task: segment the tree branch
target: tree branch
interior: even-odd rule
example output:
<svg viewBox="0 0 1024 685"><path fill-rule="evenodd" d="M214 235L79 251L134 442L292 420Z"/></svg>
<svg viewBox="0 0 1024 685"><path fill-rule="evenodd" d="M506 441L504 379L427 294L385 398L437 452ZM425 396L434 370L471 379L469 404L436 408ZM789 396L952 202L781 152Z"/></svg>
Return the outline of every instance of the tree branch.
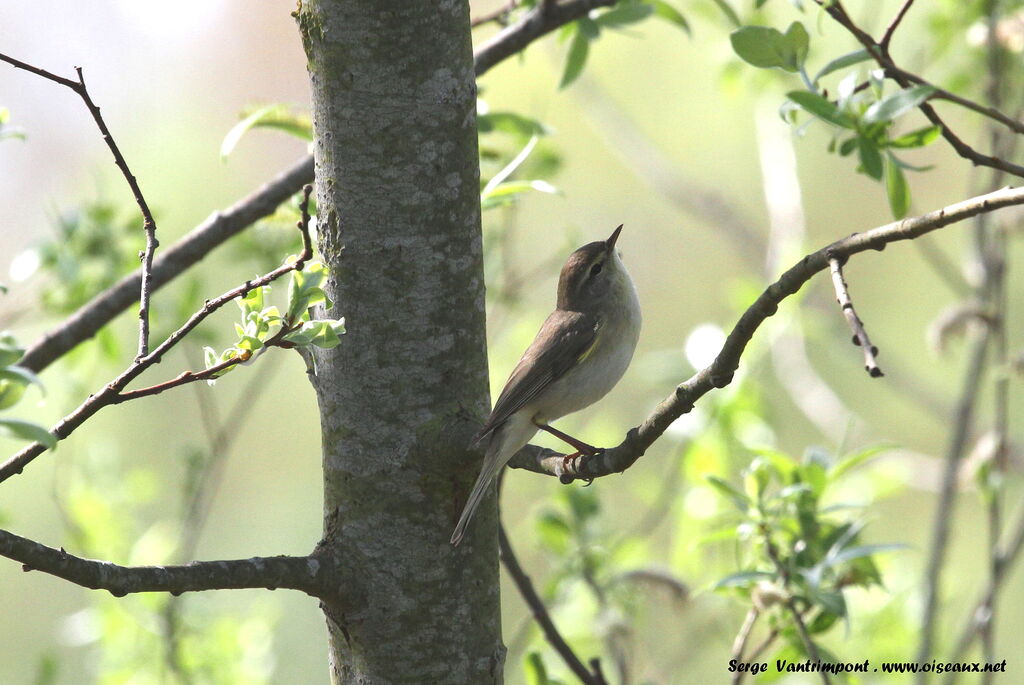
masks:
<svg viewBox="0 0 1024 685"><path fill-rule="evenodd" d="M105 142L113 155L115 163L124 177L142 214L144 222L143 227L146 238L146 247L141 256L142 261L140 290L139 325L139 345L136 360L148 355L149 335L149 306L152 289L151 280L154 253L159 244L156 235L156 224L154 218L135 177L118 147L101 114L100 109L93 101L88 91L81 67L74 67L79 81L72 81L0 53L0 59L15 67L32 73L69 88L81 98L92 116Z"/></svg>
<svg viewBox="0 0 1024 685"><path fill-rule="evenodd" d="M915 0L904 0L903 4L886 29L882 39L879 44L883 51L888 52L888 47L895 32L913 3Z"/></svg>
<svg viewBox="0 0 1024 685"><path fill-rule="evenodd" d="M679 386L655 408L643 423L629 430L621 444L596 456L575 460L564 467L561 455L530 444L509 461L509 466L561 477L562 482L570 482L574 478L591 479L621 472L630 467L664 432L672 422L692 409L695 402L712 389L724 387L730 383L746 346L762 323L775 312L782 301L799 290L811 277L827 268L830 259L843 259L868 250L882 250L890 243L909 240L972 217L1006 207L1024 204L1024 188L1004 188L988 194L971 198L921 216L905 219L848 236L804 257L764 291L739 319L728 336L722 350L711 365L701 370Z"/></svg>
<svg viewBox="0 0 1024 685"><path fill-rule="evenodd" d="M312 257L312 247L309 231L308 201L313 187L308 185L304 189L302 208L303 220L297 223L303 238L303 250L296 260L282 265L261 277L246 282L214 299L209 300L182 325L149 354L133 362L117 377L95 393L91 395L75 410L66 416L51 429L51 433L61 440L67 437L84 422L104 407L121 401L121 391L132 381L152 366L160 362L163 356L211 314L229 302L271 282L289 272L301 270L306 261ZM0 483L20 472L24 467L48 448L41 443L37 442L29 445L0 465Z"/></svg>
<svg viewBox="0 0 1024 685"><path fill-rule="evenodd" d="M273 213L277 207L314 180L313 158L307 156L225 210L214 213L171 247L164 250L154 262L152 276L152 288L159 289L205 257L217 247L255 222ZM38 373L79 344L92 337L104 326L135 302L141 283L141 270L128 276L96 296L72 315L32 344L18 363L22 366Z"/></svg>
<svg viewBox="0 0 1024 685"><path fill-rule="evenodd" d="M522 569L512 549L503 525L499 521L499 546L501 560L549 643L562 658L573 673L586 685L607 685L598 668L591 672L582 662L558 631L551 618L542 600L537 594L529 577Z"/></svg>
<svg viewBox="0 0 1024 685"><path fill-rule="evenodd" d="M851 20L839 0L815 0L830 16L854 36L885 71L887 75L903 88L907 88L912 84L929 84L924 79L903 70L896 65L883 47ZM1024 167L993 156L980 153L960 139L945 123L928 101L924 101L918 107L931 123L941 127L941 134L959 155L975 164L996 169L1024 178ZM945 99L1000 122L1017 132L1024 132L1024 124L1013 119L992 108L983 106L939 88L936 88L935 98Z"/></svg>
<svg viewBox="0 0 1024 685"><path fill-rule="evenodd" d="M494 36L475 51L475 70L478 77L506 58L521 51L533 41L566 24L586 16L592 9L615 5L618 0L568 0L564 2L540 2L515 24L506 28Z"/></svg>
<svg viewBox="0 0 1024 685"><path fill-rule="evenodd" d="M160 257L154 260L152 275L152 290L158 289L195 264L224 242L259 220L273 213L278 206L314 180L314 164L312 155L308 155L226 210L214 213L175 245L162 251ZM46 333L27 349L18 365L38 373L79 344L92 337L104 326L133 303L141 287L142 275L141 270L126 277L110 288L99 294L55 328ZM593 7L613 5L616 0L572 0L554 7L537 25L537 10L531 10L520 23L498 34L475 52L475 73L479 78L498 63L522 50L530 43L562 25L582 17ZM73 87L74 82L25 64L22 68Z"/></svg>
<svg viewBox="0 0 1024 685"><path fill-rule="evenodd" d="M151 566L129 567L74 556L62 549L55 549L0 529L0 555L22 563L24 571L41 571L86 588L106 590L116 597L142 592L169 592L176 595L186 592L222 589L262 588L274 590L278 588L299 590L313 596L319 596L324 583L333 573L326 561L314 556L295 557L281 556L235 560L196 562L180 566Z"/></svg>
<svg viewBox="0 0 1024 685"><path fill-rule="evenodd" d="M875 358L879 350L871 343L863 324L855 310L842 271L842 266L838 258L830 258L829 265L837 301L853 333L853 343L861 347L864 355L865 367L871 377L880 377L884 375L877 363Z"/></svg>

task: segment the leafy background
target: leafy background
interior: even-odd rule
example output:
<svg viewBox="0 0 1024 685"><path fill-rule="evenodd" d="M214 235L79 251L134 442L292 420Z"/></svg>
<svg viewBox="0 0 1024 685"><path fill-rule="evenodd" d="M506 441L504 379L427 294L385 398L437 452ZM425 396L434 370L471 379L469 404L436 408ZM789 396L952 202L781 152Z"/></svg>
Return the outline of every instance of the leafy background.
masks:
<svg viewBox="0 0 1024 685"><path fill-rule="evenodd" d="M737 495L772 502L802 468L819 505L855 504L828 520L857 522L857 545L903 545L871 549L882 582L844 590L847 616L821 633L821 646L844 660L912 659L920 610L920 581L952 403L958 394L966 346L953 334L940 355L926 333L962 297L932 265L937 255L958 266L972 243L964 226L851 260L846 279L880 353L885 379L869 379L824 277L817 278L757 335L736 384L707 398L628 472L581 490L518 471L507 474L503 503L513 543L568 637L584 656L601 653L610 672L619 653L637 682L725 682L730 648L752 598L772 604L771 588L744 573L764 561L750 507L736 507ZM480 83L488 112L512 112L544 123L544 133L509 180L547 182L486 213L492 389L496 390L552 305L557 270L568 251L625 223L621 245L644 304L645 328L632 369L606 401L558 425L597 444L613 444L697 365L770 277L805 250L892 219L887 189L828 148L834 129L815 121L794 141L807 233L779 237L779 254L769 266L757 245L769 237L761 157L788 146L791 128L778 117L787 93L804 88L799 74L754 68L738 59L727 36L734 28L717 1L677 1L692 36L671 21L612 21L575 27L494 69ZM205 559L308 552L320 534L319 442L315 404L296 354L278 353L217 383L109 409L5 487L0 516L16 532L89 556L130 564L171 562L186 551ZM287 103L300 113L309 99L302 50L287 9L277 4L195 0L153 10L147 2L51 2L44 23L27 3L0 5L1 50L62 74L79 65L155 211L164 245L305 153L307 143L273 130L248 132L222 162L221 143L242 114L269 103ZM180 623L180 661L197 682L327 682L322 619L314 603L297 594L242 591L190 596L173 605L158 595L115 600L1 563L0 681L15 683L174 683L161 657L167 616ZM0 68L0 104L9 109L3 131L26 134L0 144L0 279L11 291L0 298L0 324L25 344L131 264L138 248L130 199L80 103L52 83ZM900 61L939 83L980 97L980 51L967 41L980 4L946 1L912 11L893 46ZM166 332L203 298L273 265L292 249L288 208L281 217L241 236L156 297L155 329ZM125 314L108 332L41 375L47 394L29 387L13 415L49 425L132 355L133 317ZM984 506L969 472L965 473L946 576L941 645L947 647L984 581ZM970 166L938 142L905 157L931 171L907 173L910 213L926 211L973 194ZM826 17L777 0L762 7L734 2L742 22L785 29L800 20L809 35L808 73L858 46ZM539 678L538 661L552 678L571 681L539 637L511 584L503 588L510 683ZM843 403L819 428L801 410L801 381L780 355L804 337L809 361ZM515 125L482 135L484 180L506 167L539 130ZM998 616L997 654L1021 673L1013 645L1024 626L1020 574L1012 578ZM200 345L230 346L235 311L206 326L193 349L167 359L154 381L203 364ZM201 529L189 518L198 478L217 486ZM877 34L897 3L858 6L856 19ZM969 141L983 140L980 120L948 106L948 121ZM980 454L992 401L985 399L972 445ZM717 207L724 207L752 237L736 241ZM1017 460L1004 491L1011 504L1022 494ZM860 453L871 458L832 479L837 461ZM825 591L834 593L844 566L821 568ZM927 125L918 113L897 121L896 136ZM1009 311L1020 311L1020 277L1011 270ZM773 520L807 513L782 497ZM1009 340L1022 340L1021 316L1010 316ZM697 197L721 203L695 212L684 207ZM1010 264L1021 259L1019 240L1011 243ZM1019 379L1010 405L1020 411ZM223 457L210 466L210 443ZM20 443L0 438L8 454Z"/></svg>

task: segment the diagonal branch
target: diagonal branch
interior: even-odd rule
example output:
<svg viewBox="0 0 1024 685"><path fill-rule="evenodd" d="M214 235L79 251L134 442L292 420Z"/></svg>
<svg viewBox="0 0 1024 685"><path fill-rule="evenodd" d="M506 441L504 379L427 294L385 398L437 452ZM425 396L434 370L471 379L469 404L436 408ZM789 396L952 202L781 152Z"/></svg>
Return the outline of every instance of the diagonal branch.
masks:
<svg viewBox="0 0 1024 685"><path fill-rule="evenodd" d="M745 311L730 332L722 349L712 364L693 375L657 406L642 424L629 430L624 440L617 446L595 456L577 460L565 465L561 455L532 445L525 447L509 462L509 466L560 477L563 482L570 482L574 478L590 479L621 472L630 467L664 432L672 422L692 409L695 402L712 389L724 387L730 383L746 346L762 323L775 313L779 304L802 287L811 277L827 268L829 259L843 259L868 250L882 250L890 243L912 239L972 217L1002 208L1024 204L1024 188L1006 188L971 198L927 214L898 221L848 236L805 256L764 291Z"/></svg>
<svg viewBox="0 0 1024 685"><path fill-rule="evenodd" d="M157 290L194 265L223 243L257 221L273 213L279 205L313 181L314 173L312 156L307 156L225 210L215 212L175 244L164 250L154 262L152 274L152 287ZM96 296L72 315L32 344L18 363L22 366L38 373L79 344L92 337L103 327L131 305L137 297L142 275L140 269Z"/></svg>
<svg viewBox="0 0 1024 685"><path fill-rule="evenodd" d="M573 673L586 685L607 685L599 669L592 672L586 667L561 635L552 620L542 600L534 588L531 580L521 567L511 547L503 524L499 523L499 545L501 560L549 643L562 658Z"/></svg>
<svg viewBox="0 0 1024 685"><path fill-rule="evenodd" d="M884 375L877 363L876 358L879 350L871 343L862 321L857 314L848 291L848 287L843 275L841 261L836 258L830 258L828 261L837 301L853 333L853 343L861 347L863 351L866 369L871 377L880 377Z"/></svg>
<svg viewBox="0 0 1024 685"><path fill-rule="evenodd" d="M501 31L476 50L474 56L476 73L478 77L506 58L521 51L535 40L566 24L586 16L592 9L616 5L617 0L568 0L564 2L539 2L515 24Z"/></svg>
<svg viewBox="0 0 1024 685"><path fill-rule="evenodd" d="M59 440L63 440L102 408L123 401L120 394L125 387L150 367L160 362L164 354L176 345L209 316L229 302L271 282L288 273L300 270L313 255L309 229L308 201L313 186L307 185L304 189L304 198L302 204L302 221L297 223L303 238L303 250L295 260L286 263L258 278L247 281L216 298L209 300L181 326L145 357L135 360L118 376L89 397L76 409L61 420L50 431ZM47 449L42 443L36 442L21 450L0 466L0 482L20 473L24 467Z"/></svg>
<svg viewBox="0 0 1024 685"><path fill-rule="evenodd" d="M913 84L929 84L923 79L899 68L893 61L886 50L867 33L852 21L839 0L815 0L832 18L854 36L885 71L887 76L891 78L902 88L906 88ZM992 168L1024 178L1024 166L1014 164L1003 159L981 153L966 143L950 129L929 102L925 101L919 105L919 109L932 124L941 127L941 134L953 148L957 154L975 164ZM985 107L944 90L937 88L933 98L945 99L965 107L996 120L1017 132L1024 132L1024 124L1013 119L990 107Z"/></svg>
<svg viewBox="0 0 1024 685"><path fill-rule="evenodd" d="M223 212L216 212L173 246L161 252L161 256L154 261L152 273L152 290L159 289L206 256L214 249L255 222L273 213L278 206L314 180L314 164L312 155L308 155ZM94 336L99 330L133 303L141 287L142 273L140 269L95 297L62 323L45 334L28 348L18 364L38 373L80 343ZM541 22L526 20L536 16L536 10L531 10L522 22L498 34L475 52L475 72L478 78L500 62L522 50L530 43L557 28L583 16L593 7L612 5L616 0L571 0L550 9ZM63 82L73 88L74 82L25 64L27 70Z"/></svg>
<svg viewBox="0 0 1024 685"><path fill-rule="evenodd" d="M129 567L74 556L61 549L52 548L0 529L0 555L22 563L24 571L41 571L87 588L106 590L117 597L140 592L169 592L176 595L186 592L222 589L262 588L274 590L278 588L299 590L313 596L319 596L321 589L333 573L326 560L313 556L304 557L281 556L235 560L196 562L179 566L149 566Z"/></svg>
<svg viewBox="0 0 1024 685"><path fill-rule="evenodd" d="M879 44L883 51L888 52L889 45L895 32L915 0L904 0L902 5L890 23L887 27Z"/></svg>
<svg viewBox="0 0 1024 685"><path fill-rule="evenodd" d="M146 238L146 247L141 256L142 261L139 305L139 345L136 360L148 355L149 337L149 306L152 289L151 281L154 253L159 244L156 235L156 223L137 181L104 121L99 108L92 100L85 82L82 67L75 67L77 82L56 75L0 53L0 60L7 62L16 68L24 70L69 88L81 98L92 116L105 142L113 155L115 163L124 177L143 216L143 228Z"/></svg>

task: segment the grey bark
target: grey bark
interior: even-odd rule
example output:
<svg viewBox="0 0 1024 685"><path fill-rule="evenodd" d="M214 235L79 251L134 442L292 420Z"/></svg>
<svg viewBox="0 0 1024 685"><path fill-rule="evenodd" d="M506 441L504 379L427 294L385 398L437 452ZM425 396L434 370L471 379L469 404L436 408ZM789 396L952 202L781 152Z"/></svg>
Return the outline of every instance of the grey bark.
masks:
<svg viewBox="0 0 1024 685"><path fill-rule="evenodd" d="M466 543L455 550L447 542L480 460L465 450L488 405L474 70L467 1L425 3L373 0L305 0L297 14L308 59L313 93L319 246L332 274L328 294L335 304L330 316L345 316L348 330L339 348L318 354L314 382L319 400L323 436L325 530L318 553L337 561L341 568L322 604L327 617L333 683L501 683L504 649L501 642L495 501L491 493Z"/></svg>

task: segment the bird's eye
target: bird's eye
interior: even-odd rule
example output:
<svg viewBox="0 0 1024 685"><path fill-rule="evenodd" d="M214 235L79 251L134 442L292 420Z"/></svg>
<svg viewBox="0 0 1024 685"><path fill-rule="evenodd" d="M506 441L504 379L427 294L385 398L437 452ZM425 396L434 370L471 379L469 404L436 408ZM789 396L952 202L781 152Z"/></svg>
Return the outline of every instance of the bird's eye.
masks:
<svg viewBox="0 0 1024 685"><path fill-rule="evenodd" d="M591 267L590 272L590 276L594 276L600 273L603 267L603 262L597 262Z"/></svg>

